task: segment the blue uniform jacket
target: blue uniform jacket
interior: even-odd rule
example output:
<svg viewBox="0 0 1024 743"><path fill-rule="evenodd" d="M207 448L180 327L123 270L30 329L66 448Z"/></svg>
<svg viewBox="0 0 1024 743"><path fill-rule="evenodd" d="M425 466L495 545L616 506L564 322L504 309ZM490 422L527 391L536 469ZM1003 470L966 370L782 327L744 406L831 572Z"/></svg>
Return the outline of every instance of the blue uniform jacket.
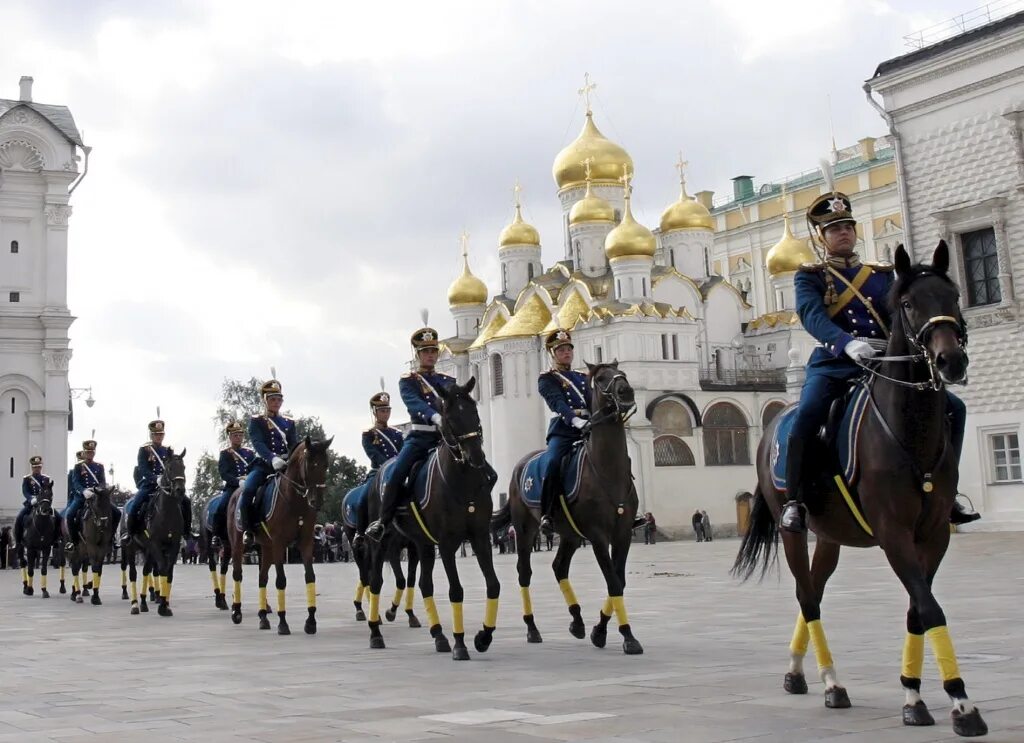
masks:
<svg viewBox="0 0 1024 743"><path fill-rule="evenodd" d="M72 493L77 496L82 495L85 489L96 487L106 487L105 477L105 473L103 465L95 461L88 463L83 461L79 463L73 468L72 481Z"/></svg>
<svg viewBox="0 0 1024 743"><path fill-rule="evenodd" d="M591 393L587 374L573 370L567 371L550 370L541 374L538 379L538 390L551 411L556 414L548 426L547 437L558 436L580 438L581 434L571 423L573 418L577 417L587 419L590 415Z"/></svg>
<svg viewBox="0 0 1024 743"><path fill-rule="evenodd" d="M441 404L434 393L448 388L455 383L455 379L447 375L435 372L414 372L403 376L399 383L400 395L408 410L411 422L416 425L433 426L432 419L433 415L440 413Z"/></svg>
<svg viewBox="0 0 1024 743"><path fill-rule="evenodd" d="M152 442L139 447L137 458L137 464L138 470L137 485L140 489L145 486L156 486L164 469L164 462L171 452L171 448L163 445L157 445Z"/></svg>
<svg viewBox="0 0 1024 743"><path fill-rule="evenodd" d="M396 456L401 449L403 442L403 434L398 430L390 427L380 428L376 426L362 433L362 445L371 463L371 469L376 470L389 459Z"/></svg>
<svg viewBox="0 0 1024 743"><path fill-rule="evenodd" d="M298 434L294 420L280 415L274 416L261 415L251 417L248 427L248 436L257 456L253 464L265 470L270 470L274 456L286 459L291 451L298 444Z"/></svg>
<svg viewBox="0 0 1024 743"><path fill-rule="evenodd" d="M223 490L235 490L239 485L240 479L247 474L250 466L256 457L256 453L250 449L243 447L236 449L229 447L220 452L218 463L218 470L223 482Z"/></svg>
<svg viewBox="0 0 1024 743"><path fill-rule="evenodd" d="M37 476L30 474L23 477L22 488L22 493L25 505L30 504L32 498L39 496L44 488L48 487L52 490L54 484L52 479L48 476L44 474Z"/></svg>
<svg viewBox="0 0 1024 743"><path fill-rule="evenodd" d="M887 336L864 304L855 296L833 317L829 317L824 298L826 291L825 268L817 264L804 264L796 274L795 283L797 312L806 331L823 345L812 352L807 365L807 374L849 379L863 372L844 352L847 345L854 338L877 341L885 340ZM868 300L887 327L891 327L886 297L893 280L892 267L871 265L871 274L858 290ZM860 270L859 266L837 270L851 282ZM836 293L842 297L846 287L838 280L834 280Z"/></svg>

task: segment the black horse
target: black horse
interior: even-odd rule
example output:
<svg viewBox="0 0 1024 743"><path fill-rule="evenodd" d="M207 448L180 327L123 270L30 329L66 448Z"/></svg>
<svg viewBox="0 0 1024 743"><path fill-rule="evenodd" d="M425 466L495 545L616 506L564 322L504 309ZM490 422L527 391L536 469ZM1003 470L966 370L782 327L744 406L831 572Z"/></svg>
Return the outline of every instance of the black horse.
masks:
<svg viewBox="0 0 1024 743"><path fill-rule="evenodd" d="M572 556L584 540L590 542L606 583L607 597L591 634L591 642L602 649L607 643L607 626L613 614L617 617L625 654L642 654L643 647L631 632L623 597L626 580L626 563L632 540L632 527L639 505L627 452L625 423L636 408L633 389L616 362L588 366L592 395L589 434L580 454L578 496L572 505L561 496L552 513L553 526L561 537L553 563L554 572L572 619L568 630L579 640L586 635L580 606L568 576ZM512 522L517 536L518 570L528 642L539 643L542 639L535 622L529 588L532 576L531 554L539 529L539 511L523 501L521 485L524 467L539 451L522 458L513 471L507 504L494 516L493 528L504 529Z"/></svg>
<svg viewBox="0 0 1024 743"><path fill-rule="evenodd" d="M442 444L427 460L415 481L411 503L397 513L392 525L397 532L413 542L420 557L420 587L436 652L452 652L453 660L468 660L470 656L464 640L463 604L464 592L458 575L456 552L464 541L471 541L485 579L487 599L482 629L474 637L474 646L478 652L485 652L490 646L496 626L500 585L494 570L489 542L493 476L483 450L482 430L476 404L471 395L476 379L472 377L464 387L454 383L449 389L438 389L442 420L440 428ZM391 542L386 533L381 543L370 542L369 608L370 648L385 648L380 628L379 600L383 582L383 565ZM454 648L443 633L433 596L433 570L436 546L439 552L449 583L449 597L452 607ZM388 468L387 462L371 480L368 501L369 520L378 519L381 502L382 475ZM426 505L419 507L421 496L425 497Z"/></svg>
<svg viewBox="0 0 1024 743"><path fill-rule="evenodd" d="M212 499L204 506L200 520L200 553L207 563L214 592L214 601L216 609L229 610L226 598L226 578L231 556L227 525L228 515L226 502L221 510L221 517L215 520L212 527L208 526L211 521L209 510ZM219 577L217 572L218 561L220 568ZM230 502L230 495L225 499Z"/></svg>
<svg viewBox="0 0 1024 743"><path fill-rule="evenodd" d="M23 592L27 597L34 594L34 573L37 560L40 564L40 579L41 597L50 598L47 585L47 571L52 549L59 536L58 531L58 521L52 507L52 484L43 487L25 522L21 547L23 551L22 565L23 573Z"/></svg>
<svg viewBox="0 0 1024 743"><path fill-rule="evenodd" d="M114 528L111 521L112 507L109 487L93 487L93 496L86 499L82 517L82 526L78 540L71 554L66 556L71 568L74 586L72 592L71 599L77 603L83 603L83 597L89 595L89 589L92 589L91 603L98 606L102 603L99 594L104 563L112 542ZM92 572L91 580L87 577L90 568Z"/></svg>
<svg viewBox="0 0 1024 743"><path fill-rule="evenodd" d="M916 726L935 724L920 695L925 639L930 640L945 691L953 701L952 718L955 733L964 736L984 735L988 730L977 708L968 699L942 609L930 588L950 540L948 517L957 491L958 471L946 424L946 385L964 382L967 373L966 330L960 310L958 289L948 276L949 254L945 242L939 242L930 264L913 264L901 245L895 255L896 278L889 299L893 327L885 355L869 370L868 403L856 446L861 472L856 491L864 523L849 507L840 487L825 466L810 476L809 525L817 537L813 560L809 565L806 533L782 532L785 554L796 583L800 612L790 648L791 662L783 688L799 695L808 692L802 664L810 640L813 644L828 707L849 707L849 697L839 681L820 619L820 607L826 583L837 566L841 546L880 546L910 598L900 680L905 693L903 724ZM757 457L758 480L751 515L751 528L741 544L733 573L748 579L760 566L762 577L777 559L778 520L786 495L773 487L771 460L776 418L763 435Z"/></svg>

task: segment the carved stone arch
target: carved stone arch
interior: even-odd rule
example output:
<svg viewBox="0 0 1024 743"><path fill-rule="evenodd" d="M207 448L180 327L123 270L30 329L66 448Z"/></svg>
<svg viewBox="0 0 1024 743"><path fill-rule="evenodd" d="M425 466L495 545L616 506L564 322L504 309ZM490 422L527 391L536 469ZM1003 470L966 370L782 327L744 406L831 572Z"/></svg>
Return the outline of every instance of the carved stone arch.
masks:
<svg viewBox="0 0 1024 743"><path fill-rule="evenodd" d="M667 399L671 399L683 404L690 412L694 428L702 426L702 418L700 410L696 403L686 394L679 392L671 392L659 396L651 400L647 405L645 409L645 416L649 421L659 403Z"/></svg>
<svg viewBox="0 0 1024 743"><path fill-rule="evenodd" d="M51 170L60 169L61 160L68 159L65 148L72 145L64 134L45 118L26 106L17 106L0 116L0 142L17 141L26 142L40 152L45 164L44 167Z"/></svg>
<svg viewBox="0 0 1024 743"><path fill-rule="evenodd" d="M5 393L11 390L16 390L22 392L29 400L31 409L36 410L42 410L45 406L45 397L43 389L34 380L27 376L20 374L13 373L0 376L0 398Z"/></svg>
<svg viewBox="0 0 1024 743"><path fill-rule="evenodd" d="M46 159L43 153L31 142L24 138L19 137L6 140L0 143L0 168L6 170L28 172L38 172L46 168Z"/></svg>

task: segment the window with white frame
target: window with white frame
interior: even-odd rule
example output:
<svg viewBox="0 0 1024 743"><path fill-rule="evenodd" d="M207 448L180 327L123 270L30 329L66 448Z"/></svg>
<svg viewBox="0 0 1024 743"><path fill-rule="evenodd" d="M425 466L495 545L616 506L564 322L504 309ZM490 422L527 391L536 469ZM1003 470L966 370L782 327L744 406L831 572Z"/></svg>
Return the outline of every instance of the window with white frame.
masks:
<svg viewBox="0 0 1024 743"><path fill-rule="evenodd" d="M999 264L994 230L991 226L960 234L964 275L964 286L966 290L968 307L979 306L999 303L1002 299L998 280Z"/></svg>
<svg viewBox="0 0 1024 743"><path fill-rule="evenodd" d="M491 361L492 391L492 396L496 396L503 395L504 391L504 385L503 360L501 355L497 354L491 354Z"/></svg>
<svg viewBox="0 0 1024 743"><path fill-rule="evenodd" d="M1018 482L1022 480L1022 466L1018 432L989 433L989 445L992 481L996 483L1011 482Z"/></svg>

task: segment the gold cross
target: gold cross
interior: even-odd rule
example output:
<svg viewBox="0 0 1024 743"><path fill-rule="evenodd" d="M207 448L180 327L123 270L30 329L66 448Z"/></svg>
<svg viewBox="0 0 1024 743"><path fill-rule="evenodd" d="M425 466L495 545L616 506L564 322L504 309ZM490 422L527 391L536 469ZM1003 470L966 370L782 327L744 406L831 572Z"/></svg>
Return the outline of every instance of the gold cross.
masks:
<svg viewBox="0 0 1024 743"><path fill-rule="evenodd" d="M589 182L592 177L592 168L593 158L589 157L582 161L584 169L585 175L585 180Z"/></svg>
<svg viewBox="0 0 1024 743"><path fill-rule="evenodd" d="M514 205L519 208L521 205L520 195L522 190L522 187L517 177L513 187L514 201Z"/></svg>
<svg viewBox="0 0 1024 743"><path fill-rule="evenodd" d="M676 162L675 166L679 173L680 184L683 189L685 189L685 170L688 165L688 162L684 160L680 149L677 162Z"/></svg>
<svg viewBox="0 0 1024 743"><path fill-rule="evenodd" d="M584 74L584 86L578 89L578 94L584 97L586 108L586 113L588 114L592 113L591 106L591 93L597 87L597 83L592 83L590 79L589 72Z"/></svg>
<svg viewBox="0 0 1024 743"><path fill-rule="evenodd" d="M622 164L623 174L619 179L623 184L626 197L628 198L631 192L631 175L627 164Z"/></svg>
<svg viewBox="0 0 1024 743"><path fill-rule="evenodd" d="M469 233L464 229L460 235L460 243L462 255L465 257L468 256L468 249Z"/></svg>

